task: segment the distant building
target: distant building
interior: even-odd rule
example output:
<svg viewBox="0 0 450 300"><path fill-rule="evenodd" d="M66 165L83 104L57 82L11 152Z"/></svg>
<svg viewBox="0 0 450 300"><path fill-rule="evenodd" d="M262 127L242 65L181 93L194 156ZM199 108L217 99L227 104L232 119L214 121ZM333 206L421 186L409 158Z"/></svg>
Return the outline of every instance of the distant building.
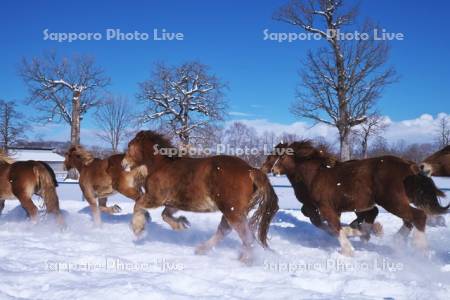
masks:
<svg viewBox="0 0 450 300"><path fill-rule="evenodd" d="M64 162L65 158L61 155L55 152L56 151L52 148L25 147L15 147L9 148L9 153L12 158L17 161L24 161L31 160L42 161L48 164L54 171L58 180L64 179L67 173L64 169Z"/></svg>

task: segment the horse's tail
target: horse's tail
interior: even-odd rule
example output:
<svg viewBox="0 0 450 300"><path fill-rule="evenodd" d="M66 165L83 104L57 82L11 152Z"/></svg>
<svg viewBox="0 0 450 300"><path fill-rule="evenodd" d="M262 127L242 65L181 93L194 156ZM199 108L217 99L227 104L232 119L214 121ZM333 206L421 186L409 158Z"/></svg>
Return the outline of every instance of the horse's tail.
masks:
<svg viewBox="0 0 450 300"><path fill-rule="evenodd" d="M412 203L418 207L422 209L428 214L443 214L447 212L450 206L450 204L446 206L442 206L439 202L438 197L445 197L444 192L437 188L432 178L426 176L419 173L420 174L412 175L407 177L404 182L407 193Z"/></svg>
<svg viewBox="0 0 450 300"><path fill-rule="evenodd" d="M267 176L261 171L257 169L252 169L250 172L250 177L256 189L256 190L253 196L252 204L250 208L251 209L256 207L256 210L250 219L250 226L255 232L257 229L257 236L263 247L268 249L267 239L267 235L270 223L275 214L278 210L278 198Z"/></svg>
<svg viewBox="0 0 450 300"><path fill-rule="evenodd" d="M39 188L40 194L44 200L47 212L55 214L57 216L57 220L60 225L63 225L63 221L60 210L59 204L59 200L56 192L56 188L58 185L54 171L51 168L48 164L41 162L37 162L33 167L33 171L38 181Z"/></svg>

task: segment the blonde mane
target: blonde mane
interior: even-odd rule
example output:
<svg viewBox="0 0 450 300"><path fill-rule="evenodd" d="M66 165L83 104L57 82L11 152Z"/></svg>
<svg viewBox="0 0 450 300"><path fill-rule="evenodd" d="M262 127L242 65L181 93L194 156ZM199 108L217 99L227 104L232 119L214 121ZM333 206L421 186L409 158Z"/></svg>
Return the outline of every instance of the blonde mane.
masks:
<svg viewBox="0 0 450 300"><path fill-rule="evenodd" d="M95 157L88 151L83 147L79 145L71 146L68 152L69 155L78 155L84 165L88 165L89 164L93 161Z"/></svg>
<svg viewBox="0 0 450 300"><path fill-rule="evenodd" d="M14 159L13 159L9 156L1 149L0 150L0 164L6 164L4 163L10 164L14 163Z"/></svg>

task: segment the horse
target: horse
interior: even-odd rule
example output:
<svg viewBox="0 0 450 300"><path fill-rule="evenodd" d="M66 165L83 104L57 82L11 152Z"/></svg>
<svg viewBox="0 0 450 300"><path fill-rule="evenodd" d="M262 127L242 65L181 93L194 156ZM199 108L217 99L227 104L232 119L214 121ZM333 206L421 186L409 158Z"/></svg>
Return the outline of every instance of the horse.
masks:
<svg viewBox="0 0 450 300"><path fill-rule="evenodd" d="M443 176L445 177L450 176L450 145L447 146L424 159L424 160L420 165L421 172L428 176Z"/></svg>
<svg viewBox="0 0 450 300"><path fill-rule="evenodd" d="M254 233L257 232L257 239L263 248L269 248L267 241L267 235L270 223L278 209L278 198L266 175L258 169L251 167L248 163L237 157L223 155L200 158L194 158L175 155L164 155L166 149L174 149L170 141L161 134L149 130L139 132L129 143L122 165L125 170L130 170L141 165L147 165L149 175L146 180L146 192L136 201L131 225L136 236L140 237L145 229L145 222L144 213L146 209L155 208L164 205L174 207L181 210L196 212L211 212L218 211L222 212L221 220L216 232L211 238L197 247L195 254L205 254L221 241L234 229L238 234L242 242L242 248L238 259L245 263L252 263L252 249L254 245L255 237ZM254 213L249 217L251 209L255 209Z"/></svg>
<svg viewBox="0 0 450 300"><path fill-rule="evenodd" d="M301 211L304 216L308 217L313 225L326 231L330 230L323 221L317 208L312 200L307 187L303 181L296 180L295 174L288 174L288 178L292 185L296 197L299 202L302 203ZM357 218L349 224L353 228L358 228L365 233L360 238L367 242L370 238L370 233L374 232L376 236L381 236L383 231L381 223L375 222L375 220L379 212L378 207L374 206L373 207L363 211L355 211ZM272 154L268 155L260 169L265 173L270 173L274 164L277 160L280 157L290 149L288 143L282 142L275 146ZM338 159L331 155L330 154L326 167L330 168L342 163ZM319 151L328 151L324 146L318 145Z"/></svg>
<svg viewBox="0 0 450 300"><path fill-rule="evenodd" d="M16 162L2 151L0 151L0 215L5 207L5 200L19 199L21 205L25 210L28 216L33 223L37 223L38 219L38 209L32 201L32 196L37 195L43 198L47 213L55 216L57 224L63 228L65 227L65 222L60 210L58 197L56 191L57 183L55 174L51 167L44 162L31 160L27 161L22 161Z"/></svg>
<svg viewBox="0 0 450 300"><path fill-rule="evenodd" d="M346 162L328 168L332 155L313 146L311 141L294 142L290 146L293 150L291 155L282 154L272 166L272 172L276 174L285 174L295 182L302 182L310 195L310 201L318 208L320 215L327 223L333 235L337 236L340 243L342 255L353 256L353 249L348 237L352 235L358 236L362 235L360 230L349 227L342 227L340 221L340 213L348 211L360 211L369 209L376 204L402 219L403 225L397 234L406 238L415 226L413 243L418 248L426 252L427 244L425 233L426 218L425 210L432 214L441 214L446 212L450 206L443 207L439 204L438 197L443 196L443 192L437 188L431 178L421 175L418 165L394 156L384 156ZM411 206L412 202L416 207Z"/></svg>
<svg viewBox="0 0 450 300"><path fill-rule="evenodd" d="M136 168L131 172L124 172L120 164L125 154L116 154L104 159L94 158L92 154L83 147L79 145L75 145L70 147L65 154L65 159L64 164L66 171L75 168L79 174L79 184L85 198L88 202L94 218L94 222L98 227L101 223L100 211L110 214L120 212L121 208L117 205L110 207L106 207L107 197L112 195L118 192L131 199L136 201L141 196L145 178L147 175L147 168L143 166ZM163 210L162 217L173 229L178 230L186 229L189 225L188 220L183 216L176 218L172 216L176 211L175 209L168 207ZM96 199L98 198L98 206Z"/></svg>

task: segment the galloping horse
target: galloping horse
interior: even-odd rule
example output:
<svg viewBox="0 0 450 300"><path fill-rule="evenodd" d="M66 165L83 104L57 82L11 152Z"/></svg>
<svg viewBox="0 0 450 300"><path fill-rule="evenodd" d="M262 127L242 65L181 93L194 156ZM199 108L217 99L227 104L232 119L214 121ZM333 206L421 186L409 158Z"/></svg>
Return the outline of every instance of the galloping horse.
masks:
<svg viewBox="0 0 450 300"><path fill-rule="evenodd" d="M449 207L442 207L439 203L437 197L443 195L431 179L420 174L418 166L411 162L392 156L387 156L346 162L331 167L327 167L332 156L325 151L316 149L310 141L292 142L293 155L282 154L273 165L272 170L274 174L286 174L292 180L296 182L302 182L310 195L310 200L319 211L322 218L326 220L333 234L338 236L343 255L353 255L353 250L348 235L362 235L359 230L348 227L341 227L340 220L340 212L367 210L376 204L402 219L404 224L398 233L406 238L413 226L417 229L414 233L414 241L417 247L424 250L428 247L424 233L426 221L426 214L422 209L434 214L445 213ZM411 207L410 202L419 208Z"/></svg>
<svg viewBox="0 0 450 300"><path fill-rule="evenodd" d="M317 207L316 207L311 199L308 188L302 180L296 180L297 174L287 174L288 178L292 185L297 199L302 204L301 211L303 215L309 218L312 224L321 229L328 231L329 227L324 224ZM355 211L357 218L350 225L351 227L360 229L365 233L361 238L365 240L369 240L372 231L377 235L382 235L382 228L381 224L375 221L379 211L377 207L373 206L372 208L362 211ZM281 142L274 147L273 153L267 156L266 160L260 168L266 174L272 171L273 166L282 155L286 153L286 151L293 150L288 143ZM326 165L327 169L343 163L336 158L330 155ZM323 152L328 150L327 149L319 145L318 150Z"/></svg>
<svg viewBox="0 0 450 300"><path fill-rule="evenodd" d="M64 220L59 207L59 200L56 191L57 183L55 175L52 169L44 162L31 160L27 161L15 162L2 151L0 151L0 215L4 207L6 199L18 199L32 221L37 223L38 219L38 210L32 200L33 193L43 198L46 208L47 213L54 214L57 222L60 226L64 226Z"/></svg>
<svg viewBox="0 0 450 300"><path fill-rule="evenodd" d="M136 168L131 172L124 172L120 164L125 154L116 154L104 159L95 158L85 149L81 146L77 145L69 148L65 155L65 160L64 165L67 170L74 168L80 173L79 184L84 196L88 202L92 211L95 225L101 224L100 211L111 214L122 211L120 207L116 205L112 207L106 207L107 197L118 192L135 201L141 196L143 187L147 173L147 168L143 166ZM182 216L175 218L171 215L177 211L171 208L166 208L162 214L164 220L174 229L179 230L187 228L190 225L186 218ZM98 198L98 206L96 198Z"/></svg>
<svg viewBox="0 0 450 300"><path fill-rule="evenodd" d="M149 174L146 181L146 193L136 201L132 223L133 232L138 236L143 232L145 224L144 209L160 207L164 205L187 211L200 212L222 211L223 215L217 231L210 239L196 248L196 254L204 254L219 242L233 229L237 232L243 244L243 250L240 255L240 261L250 262L252 257L252 249L254 241L254 231L258 231L258 239L263 247L267 247L267 234L271 220L278 209L278 199L266 175L259 170L252 167L239 158L230 156L217 156L202 158L176 157L163 155L160 150L167 148L173 149L172 144L161 135L152 131L140 131L128 145L128 149L122 162L123 169L128 170L146 164ZM257 209L248 221L247 216L253 208Z"/></svg>

